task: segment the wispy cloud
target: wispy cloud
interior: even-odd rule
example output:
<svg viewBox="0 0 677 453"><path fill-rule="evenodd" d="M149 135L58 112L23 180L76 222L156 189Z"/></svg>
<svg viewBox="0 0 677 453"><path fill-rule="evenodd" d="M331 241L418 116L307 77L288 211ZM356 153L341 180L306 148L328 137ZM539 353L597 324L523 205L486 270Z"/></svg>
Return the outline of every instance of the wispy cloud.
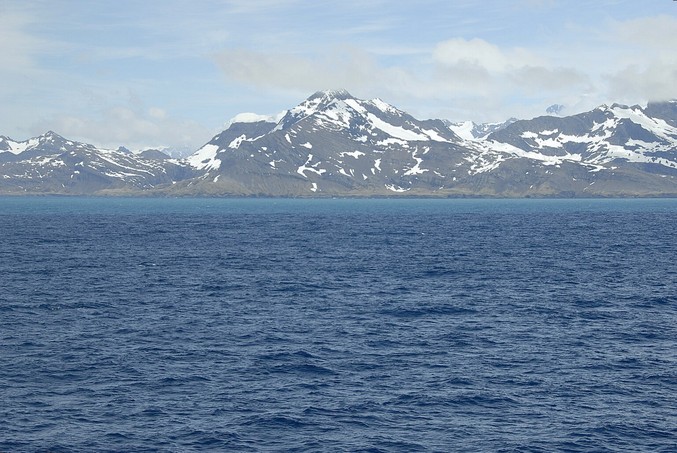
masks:
<svg viewBox="0 0 677 453"><path fill-rule="evenodd" d="M524 49L504 49L482 40L454 39L442 42L425 54L413 54L410 64L389 66L382 63L377 55L354 49L331 49L320 59L294 55L269 54L236 50L222 52L215 58L227 77L239 83L274 91L278 89L309 93L321 88L343 87L364 96L377 96L414 106L428 105L439 110L442 105L452 105L460 99L467 103L471 99L479 108L488 104L495 112L495 104L518 95L542 98L544 104L551 101L547 98L559 99L570 89L585 91L591 82L586 75L574 68L558 67L545 58ZM433 110L423 108L422 113L430 115ZM503 109L497 114L507 114Z"/></svg>
<svg viewBox="0 0 677 453"><path fill-rule="evenodd" d="M183 119L173 118L163 109L155 106L147 108L127 104L112 106L101 111L95 116L89 115L57 114L51 117L41 120L33 125L33 135L38 135L47 130L54 130L67 137L93 143L99 146L110 148L116 148L121 145L133 149L141 149L160 146L177 146L195 149L215 133L194 121Z"/></svg>
<svg viewBox="0 0 677 453"><path fill-rule="evenodd" d="M0 54L2 61L0 68L0 73L31 73L39 70L39 66L36 60L38 56L57 46L45 39L39 38L32 30L38 21L29 12L19 8L10 8L5 5L0 7Z"/></svg>
<svg viewBox="0 0 677 453"><path fill-rule="evenodd" d="M493 73L500 73L509 71L515 68L530 66L542 65L543 61L532 52L523 48L503 49L496 45L477 38L468 40L460 38L456 38L439 43L432 53L433 59L438 63L444 66L476 66Z"/></svg>
<svg viewBox="0 0 677 453"><path fill-rule="evenodd" d="M229 80L271 91L278 89L308 92L327 87L341 87L370 96L375 95L402 102L424 111L426 101L432 109L454 111L453 107L442 108L443 103L448 106L473 104L475 111L487 108L500 115L525 113L538 114L550 103L566 103L573 109L587 109L604 102L629 100L635 102L676 97L677 54L671 47L671 42L677 42L677 18L661 16L634 20L610 22L584 31L576 42L580 44L585 38L585 46L567 45L567 29L553 37L549 47L541 47L537 43L529 47L505 46L479 38L452 38L439 42L431 48L399 54L396 64L386 64L387 55L356 49L336 48L326 49L322 57L248 51L243 49L225 50L216 56L217 63ZM549 7L551 2L544 2L543 7ZM525 108L530 103L530 112Z"/></svg>
<svg viewBox="0 0 677 453"><path fill-rule="evenodd" d="M321 87L349 86L363 88L371 84L379 75L382 70L368 54L353 48L334 49L319 57L310 57L292 54L254 52L240 49L224 50L215 56L215 60L226 76L232 80L262 88L291 90L303 92L314 91L313 87Z"/></svg>
<svg viewBox="0 0 677 453"><path fill-rule="evenodd" d="M677 97L677 54L674 47L677 42L677 17L663 16L643 18L613 23L610 29L610 38L617 40L619 46L626 50L624 54L618 56L619 66L607 74L609 82L609 95L617 99L632 101L637 98L651 100L659 100Z"/></svg>

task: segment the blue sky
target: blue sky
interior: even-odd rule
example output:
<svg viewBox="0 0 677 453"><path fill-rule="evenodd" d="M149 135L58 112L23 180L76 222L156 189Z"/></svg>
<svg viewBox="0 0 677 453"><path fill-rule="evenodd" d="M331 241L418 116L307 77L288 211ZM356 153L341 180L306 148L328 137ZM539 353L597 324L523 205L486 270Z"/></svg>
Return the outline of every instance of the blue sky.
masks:
<svg viewBox="0 0 677 453"><path fill-rule="evenodd" d="M0 0L0 134L20 140L52 130L70 138L110 147L185 146L196 149L225 127L229 119L242 112L276 114L297 104L317 90L343 87L359 98L380 98L420 118L444 118L452 120L499 121L512 116L526 118L544 114L549 104L564 104L565 114L581 112L606 102L636 103L677 98L677 2L670 0L545 0L485 1L229 0L96 1L82 0Z"/></svg>

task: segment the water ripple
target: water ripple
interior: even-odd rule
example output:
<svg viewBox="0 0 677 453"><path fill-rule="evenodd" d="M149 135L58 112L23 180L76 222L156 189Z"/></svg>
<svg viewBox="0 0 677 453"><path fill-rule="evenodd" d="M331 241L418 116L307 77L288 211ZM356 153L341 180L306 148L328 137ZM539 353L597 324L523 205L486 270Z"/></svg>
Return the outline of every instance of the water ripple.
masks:
<svg viewBox="0 0 677 453"><path fill-rule="evenodd" d="M371 451L673 451L677 441L677 260L677 203L668 201L616 202L419 200L415 202L384 200L231 200L133 200L50 199L0 200L6 209L0 212L0 412L0 451Z"/></svg>

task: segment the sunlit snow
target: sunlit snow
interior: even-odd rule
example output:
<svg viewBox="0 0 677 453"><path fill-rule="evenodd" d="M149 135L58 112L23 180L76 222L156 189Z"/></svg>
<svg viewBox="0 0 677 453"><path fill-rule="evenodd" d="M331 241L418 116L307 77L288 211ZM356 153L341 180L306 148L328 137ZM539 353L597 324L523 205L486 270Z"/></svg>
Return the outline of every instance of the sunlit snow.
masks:
<svg viewBox="0 0 677 453"><path fill-rule="evenodd" d="M240 146L242 142L246 140L247 136L243 134L243 135L240 136L231 141L227 148L236 149Z"/></svg>
<svg viewBox="0 0 677 453"><path fill-rule="evenodd" d="M314 164L309 166L309 165L313 158L313 154L308 154L307 160L304 165L298 167L297 173L307 178L306 171L309 171L321 175L327 171L324 169L316 169L322 162L318 162Z"/></svg>
<svg viewBox="0 0 677 453"><path fill-rule="evenodd" d="M393 184L385 184L385 187L389 190L395 192L402 193L400 192L405 192L411 190L408 188L403 188Z"/></svg>
<svg viewBox="0 0 677 453"><path fill-rule="evenodd" d="M354 158L357 159L361 156L363 156L366 154L365 153L358 151L353 151L351 152L343 152L339 153L339 156L342 157L349 156Z"/></svg>
<svg viewBox="0 0 677 453"><path fill-rule="evenodd" d="M188 164L199 170L214 170L220 168L221 162L216 156L219 149L218 145L208 144L186 159Z"/></svg>

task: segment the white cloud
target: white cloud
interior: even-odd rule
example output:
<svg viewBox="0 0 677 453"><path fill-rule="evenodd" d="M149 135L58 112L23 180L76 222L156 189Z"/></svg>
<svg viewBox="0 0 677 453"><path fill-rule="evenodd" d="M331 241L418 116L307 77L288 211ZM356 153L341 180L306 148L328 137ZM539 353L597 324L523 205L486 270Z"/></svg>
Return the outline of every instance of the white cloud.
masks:
<svg viewBox="0 0 677 453"><path fill-rule="evenodd" d="M383 98L421 115L430 117L446 105L476 103L475 114L483 108L490 109L491 119L499 119L518 113L507 110L514 107L514 97L529 97L529 101L538 103L539 114L547 106L560 101L569 90L587 91L591 83L586 75L574 68L560 67L534 52L521 48L504 49L496 45L480 39L467 40L458 38L441 42L425 54L400 55L400 64L388 67L375 55L356 49L345 48L328 50L321 59L288 54L253 52L240 49L224 51L216 57L217 63L229 80L271 91L286 90L306 94L325 88L345 88L359 96Z"/></svg>
<svg viewBox="0 0 677 453"><path fill-rule="evenodd" d="M0 8L0 56L2 56L2 65L0 65L0 72L21 73L31 72L37 69L35 58L38 53L44 51L48 43L37 38L27 30L33 25L35 21L31 16L24 12L11 10L4 8Z"/></svg>
<svg viewBox="0 0 677 453"><path fill-rule="evenodd" d="M537 66L543 64L542 60L532 53L525 49L519 48L504 50L493 44L481 39L473 39L469 40L458 38L442 42L437 45L432 54L433 59L441 65L454 67L463 66L475 66L490 72L506 72L512 69L528 66Z"/></svg>
<svg viewBox="0 0 677 453"><path fill-rule="evenodd" d="M273 92L277 90L308 93L325 88L344 88L364 97L379 96L423 116L433 116L435 112L474 112L474 119L499 119L514 115L532 116L542 114L547 106L556 103L566 105L570 114L607 102L641 103L650 100L677 98L677 52L673 51L677 38L677 17L656 16L623 21L611 21L585 25L563 24L561 28L552 30L547 41L530 42L526 46L507 46L484 39L455 37L412 52L391 54L375 51L370 53L359 48L326 48L321 57L234 49L224 51L215 58L228 80ZM547 0L527 2L533 7L556 7L555 3Z"/></svg>
<svg viewBox="0 0 677 453"><path fill-rule="evenodd" d="M479 105L485 104L488 99L504 99L521 97L542 99L542 103L547 103L549 97L555 101L571 90L582 90L590 86L590 80L583 72L575 68L559 66L535 51L517 47L507 49L480 39L469 40L458 38L439 43L432 52L432 57L436 65L436 75L432 84L439 92L448 94L452 99L459 96L468 99L474 99Z"/></svg>
<svg viewBox="0 0 677 453"><path fill-rule="evenodd" d="M66 137L91 143L108 148L116 148L121 145L133 149L141 149L167 146L197 148L210 139L214 132L209 130L193 121L184 120L170 117L165 110L155 107L144 109L140 106L128 105L117 105L103 110L96 117L67 114L55 115L48 119L41 120L32 127L33 134L38 135L48 130L54 130Z"/></svg>
<svg viewBox="0 0 677 453"><path fill-rule="evenodd" d="M344 48L329 52L319 58L312 58L291 54L254 52L240 49L223 51L215 56L215 61L229 79L260 88L288 90L309 93L319 89L344 87L365 90L376 84L379 77L384 75L387 70L378 66L373 58L366 53L355 49Z"/></svg>
<svg viewBox="0 0 677 453"><path fill-rule="evenodd" d="M617 51L617 65L606 72L605 77L609 80L608 95L616 100L630 102L673 99L677 98L677 53L674 48L677 41L677 17L663 16L655 16L614 23L610 28L608 38L616 41L619 51Z"/></svg>
<svg viewBox="0 0 677 453"><path fill-rule="evenodd" d="M647 17L620 22L616 22L611 26L612 36L616 36L621 40L628 44L637 46L647 51L652 55L675 56L675 45L677 42L677 17L662 15L657 16Z"/></svg>
<svg viewBox="0 0 677 453"><path fill-rule="evenodd" d="M156 120L164 120L167 116L167 112L164 110L160 108L156 107L152 107L148 109L148 115L152 118Z"/></svg>
<svg viewBox="0 0 677 453"><path fill-rule="evenodd" d="M583 87L591 87L591 82L586 75L577 69L564 67L528 66L514 71L511 75L512 80L515 82L516 90L524 93L531 94L543 91L553 93L569 92L573 90L579 90Z"/></svg>
<svg viewBox="0 0 677 453"><path fill-rule="evenodd" d="M609 96L620 102L634 103L638 100L647 101L659 101L677 98L677 62L656 61L646 65L630 65L609 76Z"/></svg>

